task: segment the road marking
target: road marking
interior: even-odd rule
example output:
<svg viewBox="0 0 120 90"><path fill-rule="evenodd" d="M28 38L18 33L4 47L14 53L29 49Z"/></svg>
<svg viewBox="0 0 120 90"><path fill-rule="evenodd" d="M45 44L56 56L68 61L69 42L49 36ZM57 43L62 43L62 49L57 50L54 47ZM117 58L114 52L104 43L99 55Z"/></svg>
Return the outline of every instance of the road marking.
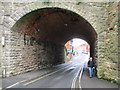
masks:
<svg viewBox="0 0 120 90"><path fill-rule="evenodd" d="M73 88L71 89L75 88L76 76L73 80L71 88Z"/></svg>
<svg viewBox="0 0 120 90"><path fill-rule="evenodd" d="M7 87L5 88L10 88L19 84L26 81L27 80L23 80L23 81L18 82L14 84Z"/></svg>
<svg viewBox="0 0 120 90"><path fill-rule="evenodd" d="M24 80L19 82L18 82L14 84L7 87L5 88L11 88L19 84L24 83L24 84L22 85L26 85L31 84L26 81L28 81L29 80ZM51 73L44 75L47 77L48 76L53 74L61 70L70 66L70 63L69 65L65 67ZM46 78L43 76L41 77L40 75L41 79L44 78ZM34 82L38 80L38 78L34 80ZM31 82L32 83L33 83L32 79ZM1 87L0 90L2 89ZM26 84L25 82L26 82L27 82ZM39 79L40 81L40 78Z"/></svg>
<svg viewBox="0 0 120 90"><path fill-rule="evenodd" d="M75 67L73 66L69 68L62 72L63 73L67 72L67 71L75 69Z"/></svg>
<svg viewBox="0 0 120 90"><path fill-rule="evenodd" d="M44 78L51 75L60 71L61 70L66 68L70 66L71 65L67 66L61 69L55 71L51 73L45 75L36 79L29 81L25 83L22 84L25 86L35 82Z"/></svg>
<svg viewBox="0 0 120 90"><path fill-rule="evenodd" d="M7 87L8 88L10 88L19 84L19 82L16 83L12 85Z"/></svg>
<svg viewBox="0 0 120 90"><path fill-rule="evenodd" d="M81 83L81 79L83 71L83 67L82 66L79 78L79 88L82 90Z"/></svg>
<svg viewBox="0 0 120 90"><path fill-rule="evenodd" d="M71 87L71 90L73 90L77 87L76 86L75 87L76 83L78 76L79 76L79 88L81 89L80 81L82 76L83 68L82 66L79 71L78 70L77 74L73 80ZM80 77L79 75L80 74Z"/></svg>
<svg viewBox="0 0 120 90"><path fill-rule="evenodd" d="M77 73L77 74L73 80L71 87L71 90L73 90L75 87L75 83L76 85L77 78L81 69L79 69Z"/></svg>

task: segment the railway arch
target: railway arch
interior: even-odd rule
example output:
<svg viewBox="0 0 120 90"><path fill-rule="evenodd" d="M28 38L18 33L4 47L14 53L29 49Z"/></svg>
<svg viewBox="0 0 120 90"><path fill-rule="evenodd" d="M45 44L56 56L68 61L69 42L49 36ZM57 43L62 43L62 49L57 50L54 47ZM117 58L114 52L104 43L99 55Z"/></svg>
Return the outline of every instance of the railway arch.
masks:
<svg viewBox="0 0 120 90"><path fill-rule="evenodd" d="M117 39L117 33L118 33L116 29L118 28L117 23L115 23L117 16L117 10L114 10L114 7L117 7L118 3L107 3L101 2L97 3L91 2L62 2L64 1L58 2L38 2L34 1L36 2L28 2L30 3L22 2L24 3L14 2L11 3L7 2L2 2L2 6L5 7L5 4L9 4L7 5L11 7L6 7L6 12L4 12L4 16L5 18L3 22L4 31L2 33L5 38L5 45L2 50L3 50L3 57L2 61L3 67L3 71L6 71L5 76L9 76L18 74L33 70L34 70L51 66L56 64L63 63L64 63L64 54L63 50L65 42L73 38L79 38L83 39L89 43L91 48L91 55L97 62L98 77L101 78L105 78L109 79L117 80L117 74L114 75L110 72L115 72L117 73L118 54L116 49L118 44L119 43L115 42ZM111 35L111 34L112 33L116 35L113 39ZM115 45L115 47L111 47L111 45ZM112 56L111 57L108 55L112 54ZM108 67L111 71L107 70ZM115 24L110 24L111 22ZM50 59L51 61L47 60ZM110 11L113 10L115 11ZM112 68L110 67L113 66Z"/></svg>

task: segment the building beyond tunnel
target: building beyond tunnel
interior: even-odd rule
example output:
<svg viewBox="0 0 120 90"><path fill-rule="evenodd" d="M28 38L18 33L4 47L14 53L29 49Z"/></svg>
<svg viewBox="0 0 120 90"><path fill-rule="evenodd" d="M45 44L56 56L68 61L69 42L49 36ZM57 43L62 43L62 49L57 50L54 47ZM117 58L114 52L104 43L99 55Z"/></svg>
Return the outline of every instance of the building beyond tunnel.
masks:
<svg viewBox="0 0 120 90"><path fill-rule="evenodd" d="M43 68L50 67L57 64L64 63L64 46L65 42L73 38L80 38L88 42L90 46L91 55L97 63L97 74L98 78L102 78L118 82L118 71L120 70L118 66L120 66L118 61L119 51L118 39L119 33L118 35L119 21L119 13L118 9L120 6L118 1L114 2L79 2L76 0L70 0L72 1L67 0L63 1L51 0L47 2L34 0L35 1L29 0L22 0L20 3L18 0L10 1L11 2L2 0L0 3L0 43L1 71L2 75L0 76L6 77L19 74L26 72Z"/></svg>

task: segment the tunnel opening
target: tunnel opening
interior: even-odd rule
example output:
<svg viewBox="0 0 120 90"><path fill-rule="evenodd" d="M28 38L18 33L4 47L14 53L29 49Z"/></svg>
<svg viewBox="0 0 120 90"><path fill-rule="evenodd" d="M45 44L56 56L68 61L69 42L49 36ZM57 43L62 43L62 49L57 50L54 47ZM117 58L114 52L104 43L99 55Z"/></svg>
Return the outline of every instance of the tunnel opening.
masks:
<svg viewBox="0 0 120 90"><path fill-rule="evenodd" d="M74 38L70 40L65 43L65 59L66 57L65 61L67 62L71 62L78 61L76 62L81 64L81 66L85 66L83 67L87 68L87 64L89 60L90 56L90 45L85 41L81 39L77 38Z"/></svg>
<svg viewBox="0 0 120 90"><path fill-rule="evenodd" d="M64 43L68 40L72 38L80 38L86 41L90 44L91 50L91 56L95 55L94 54L94 50L95 46L94 44L97 37L97 35L94 29L89 22L79 15L77 13L67 10L55 7L53 8L44 8L33 11L27 14L17 21L15 25L12 28L13 31L16 31L23 34L35 37L35 38L39 38L40 40L54 42L59 44L64 45Z"/></svg>
<svg viewBox="0 0 120 90"><path fill-rule="evenodd" d="M25 56L20 59L25 60L27 59L26 63L28 62L30 63L26 69L27 71L36 69L44 67L44 65L49 66L55 65L60 63L64 63L64 44L69 40L73 38L79 38L85 40L90 46L90 56L94 58L95 40L96 42L97 34L94 29L88 21L78 14L69 10L64 9L55 7L44 8L35 10L25 15L18 20L11 29L13 33L13 36L16 35L20 36L14 39L19 42L22 42L22 48L19 44L18 46L21 50L22 51L18 53L23 53L23 50ZM36 68L30 68L29 65L33 65L33 67L35 66Z"/></svg>

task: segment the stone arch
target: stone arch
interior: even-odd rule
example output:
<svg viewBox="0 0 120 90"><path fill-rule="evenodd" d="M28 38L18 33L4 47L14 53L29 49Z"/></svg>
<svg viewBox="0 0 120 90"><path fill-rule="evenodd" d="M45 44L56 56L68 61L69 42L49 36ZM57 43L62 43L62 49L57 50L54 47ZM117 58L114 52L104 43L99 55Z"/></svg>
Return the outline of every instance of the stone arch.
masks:
<svg viewBox="0 0 120 90"><path fill-rule="evenodd" d="M29 13L35 10L45 8L49 8L54 7L61 8L66 10L71 11L81 16L85 19L86 17L86 13L82 13L82 10L81 12L82 8L81 10L76 8L74 5L73 3L73 5L71 4L70 5L67 3L71 3L69 2L66 2L68 5L67 7L65 4L59 3L59 5L56 1L53 5L53 3L48 4L50 5L42 4L41 2L39 3L34 3L27 5L23 7L17 8L19 9L14 12L16 13L14 13L9 17L9 21L7 22L10 22L5 24L11 28L13 27L13 26L16 22L17 21L22 17L28 13ZM94 46L91 47L94 48L96 47ZM93 53L94 51L92 51L92 49L91 50Z"/></svg>
<svg viewBox="0 0 120 90"><path fill-rule="evenodd" d="M110 48L108 46L112 46L113 45L113 41L117 42L117 39L112 36L113 32L117 38L118 37L117 35L118 31L116 31L117 26L115 23L115 28L113 28L114 26L114 24L112 24L117 22L117 18L116 20L113 20L115 15L117 16L117 11L116 7L118 6L117 4L115 8L113 5L115 4L109 4L111 5L104 3L83 3L83 7L84 6L82 9L82 4L80 5L81 7L77 8L77 4L73 2L68 2L60 1L59 3L55 2L51 2L48 4L42 4L42 2L34 1L36 2L28 2L31 4L23 3L23 4L27 6L21 6L23 7L16 6L19 8L13 8L13 11L16 11L14 12L13 13L10 9L11 13L8 13L7 17L6 15L4 21L3 29L5 32L5 37L9 40L6 40L7 43L5 47L3 48L7 48L6 50L8 49L8 46L11 47L9 43L11 42L9 37L13 35L12 34L10 30L11 28L16 22L18 20L23 16L28 13L37 9L49 7L55 7L64 8L64 9L72 11L80 15L84 18L89 21L90 24L94 27L96 32L97 32L98 37L97 38L97 42L95 43L99 43L96 45L98 50L96 50L98 62L97 64L98 68L97 67L99 77L101 77L101 72L102 72L104 76L104 73L102 69L106 68L106 76L109 75L110 75L110 79L112 75L113 79L114 78L112 74L110 73L109 72L108 65L106 64L110 58L111 58L110 63L110 64L114 64L115 63L111 63L112 58L114 62L114 60L118 60L117 57L118 54L116 50L118 49L115 49L116 52L112 52L112 48L114 51L114 47ZM6 56L10 57L10 55L6 53L3 55L5 55L4 59L9 60L11 59ZM5 7L5 11L9 11L9 9L11 8ZM115 67L112 70L113 74L115 69ZM116 44L115 48L119 47L117 45L119 44ZM85 6L91 6L92 8L87 7ZM89 13L85 11L87 11L92 11ZM112 29L107 27L112 27ZM111 56L109 59L109 55L111 55ZM85 7L87 8L85 10L84 7ZM78 2L78 4L80 3L82 2ZM105 64L105 68L104 66L103 64ZM117 76L116 74L116 78L117 80ZM115 40L112 40L113 38ZM107 51L106 48L106 46L107 47ZM11 60L14 61L16 60ZM117 68L116 71L118 70ZM21 3L20 5L22 5ZM4 51L6 52L8 51ZM113 58L112 56L113 54ZM110 66L109 68L111 68ZM57 0L54 0L55 1ZM112 37L109 37L110 36ZM7 42L8 41L10 42ZM111 44L112 42L112 45ZM8 62L9 64L9 61ZM116 65L117 67L117 64Z"/></svg>
<svg viewBox="0 0 120 90"><path fill-rule="evenodd" d="M54 4L54 6L51 2L49 5L43 4L42 5L40 1L39 3L34 3L26 5L27 6L20 7L16 10L15 11L12 15L11 14L7 23L5 23L5 25L10 27L11 28L16 22L17 21L22 17L28 13L30 13L32 11L39 9L46 8L50 8L55 7L65 9L69 11L71 11L81 16L88 21L89 21L91 20L86 19L86 13L83 13L81 10L83 9L77 9L76 6L75 8L73 3L72 3L73 5L68 6L70 5L67 6L62 4L62 2L58 4L56 1ZM72 2L66 2L64 2L68 4ZM91 22L89 22L91 24L92 26Z"/></svg>

